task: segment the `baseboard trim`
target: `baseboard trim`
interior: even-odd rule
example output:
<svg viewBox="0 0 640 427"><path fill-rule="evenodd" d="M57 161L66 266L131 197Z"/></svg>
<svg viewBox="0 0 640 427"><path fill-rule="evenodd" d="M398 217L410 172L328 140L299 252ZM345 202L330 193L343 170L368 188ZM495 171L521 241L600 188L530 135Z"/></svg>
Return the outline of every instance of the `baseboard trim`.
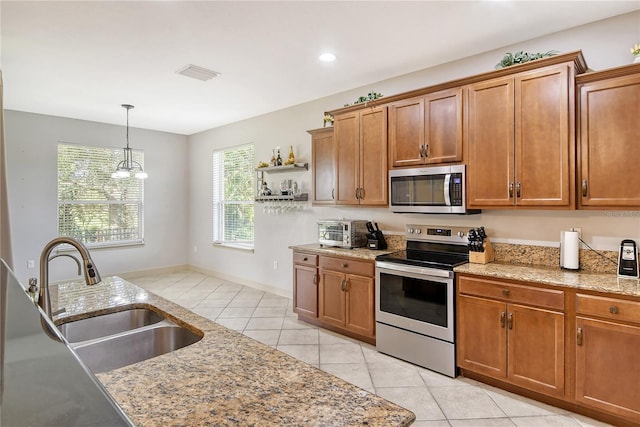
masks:
<svg viewBox="0 0 640 427"><path fill-rule="evenodd" d="M189 270L201 273L246 286L274 294L280 296L288 298L292 298L292 290L288 291L262 283L249 280L231 275L220 273L220 272L193 265L188 265Z"/></svg>

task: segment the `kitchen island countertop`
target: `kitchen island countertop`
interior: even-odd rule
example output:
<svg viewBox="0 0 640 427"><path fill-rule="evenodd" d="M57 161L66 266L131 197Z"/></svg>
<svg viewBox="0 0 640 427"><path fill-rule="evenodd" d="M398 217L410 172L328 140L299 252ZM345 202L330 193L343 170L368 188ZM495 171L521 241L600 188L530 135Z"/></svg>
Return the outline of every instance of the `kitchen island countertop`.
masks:
<svg viewBox="0 0 640 427"><path fill-rule="evenodd" d="M356 258L374 261L376 256L390 253L400 250L391 248L383 250L372 250L365 247L352 249L327 246L322 246L316 242L312 244L296 245L288 247L295 251L301 251L321 255L348 257Z"/></svg>
<svg viewBox="0 0 640 427"><path fill-rule="evenodd" d="M548 267L510 264L495 262L487 264L477 264L469 263L456 267L454 271L458 273L470 274L501 279L516 280L547 285L572 288L581 290L607 293L621 295L640 297L640 281L635 278L619 278L614 274L600 274L563 270L558 267Z"/></svg>
<svg viewBox="0 0 640 427"><path fill-rule="evenodd" d="M416 419L412 412L268 346L222 326L126 281L116 276L104 279L99 285L87 286L82 281L60 284L52 296L54 310L64 307L67 311L55 321L59 323L133 306L142 307L155 307L184 323L186 327L204 332L203 340L173 352L96 376L136 425L144 426L269 425L303 425L326 426L364 425L373 426L408 426Z"/></svg>

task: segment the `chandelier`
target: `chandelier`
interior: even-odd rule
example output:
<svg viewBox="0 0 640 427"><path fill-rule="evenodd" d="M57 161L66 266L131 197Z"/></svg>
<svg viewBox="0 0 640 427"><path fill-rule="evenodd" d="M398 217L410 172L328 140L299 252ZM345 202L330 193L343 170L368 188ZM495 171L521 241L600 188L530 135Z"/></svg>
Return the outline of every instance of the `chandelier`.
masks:
<svg viewBox="0 0 640 427"><path fill-rule="evenodd" d="M126 140L126 148L124 148L124 160L118 163L116 170L111 175L112 178L125 178L134 177L138 179L145 179L149 176L144 171L140 163L133 160L133 155L132 150L129 146L129 110L135 107L133 105L125 104L120 105L127 110Z"/></svg>

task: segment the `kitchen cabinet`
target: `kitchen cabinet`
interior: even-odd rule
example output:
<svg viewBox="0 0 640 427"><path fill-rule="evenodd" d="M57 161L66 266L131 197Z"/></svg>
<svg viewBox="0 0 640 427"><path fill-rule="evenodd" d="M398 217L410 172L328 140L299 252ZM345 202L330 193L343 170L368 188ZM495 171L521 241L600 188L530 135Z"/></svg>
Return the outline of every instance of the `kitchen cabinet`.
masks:
<svg viewBox="0 0 640 427"><path fill-rule="evenodd" d="M637 167L640 162L640 151L637 146L640 139L640 127L637 122L640 115L640 63L599 72L591 73L577 79L578 103L579 108L578 121L578 184L579 188L578 207L586 209L609 209L640 208L640 176L637 172Z"/></svg>
<svg viewBox="0 0 640 427"><path fill-rule="evenodd" d="M638 351L640 347L640 302L578 293L576 297L576 357L575 376L576 380L575 395L576 401L588 407L600 409L633 421L637 425L640 421L640 371L637 367L638 363Z"/></svg>
<svg viewBox="0 0 640 427"><path fill-rule="evenodd" d="M574 83L575 67L572 61L474 83L466 87L466 99L465 142L467 149L467 205L471 208L527 208L536 207L568 209L574 207L575 191L574 178L575 174L574 95Z"/></svg>
<svg viewBox="0 0 640 427"><path fill-rule="evenodd" d="M324 325L371 343L375 343L374 277L374 263L370 261L363 261L346 258L319 256L318 319Z"/></svg>
<svg viewBox="0 0 640 427"><path fill-rule="evenodd" d="M301 315L316 318L318 315L318 270L317 266L318 256L314 254L294 251L293 256L293 311Z"/></svg>
<svg viewBox="0 0 640 427"><path fill-rule="evenodd" d="M462 88L453 88L432 93L422 97L405 100L394 103L389 106L389 145L391 164L392 168L432 164L462 162L462 132L463 128L462 115L463 106L462 99Z"/></svg>
<svg viewBox="0 0 640 427"><path fill-rule="evenodd" d="M556 397L563 397L565 393L564 317L564 293L561 291L459 275L458 279L457 320L457 363L460 368L491 377L537 392Z"/></svg>
<svg viewBox="0 0 640 427"><path fill-rule="evenodd" d="M312 167L313 175L312 179L313 197L312 205L319 205L334 204L335 186L336 181L335 160L334 131L333 127L327 127L308 131L312 137Z"/></svg>
<svg viewBox="0 0 640 427"><path fill-rule="evenodd" d="M387 206L388 200L387 107L368 108L363 109L335 115L334 120L335 165L336 175L334 198L335 204L348 205Z"/></svg>

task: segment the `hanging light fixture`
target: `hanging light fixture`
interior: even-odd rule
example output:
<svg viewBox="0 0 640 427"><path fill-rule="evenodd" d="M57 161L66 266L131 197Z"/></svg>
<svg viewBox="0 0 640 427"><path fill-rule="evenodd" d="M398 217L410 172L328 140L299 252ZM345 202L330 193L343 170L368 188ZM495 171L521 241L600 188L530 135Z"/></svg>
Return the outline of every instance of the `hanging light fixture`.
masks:
<svg viewBox="0 0 640 427"><path fill-rule="evenodd" d="M112 178L125 178L134 177L138 179L145 179L149 176L144 171L141 165L137 162L133 160L133 155L132 150L129 146L129 110L135 107L133 105L125 104L120 105L127 110L126 146L124 149L124 160L118 163L116 171L111 174Z"/></svg>

